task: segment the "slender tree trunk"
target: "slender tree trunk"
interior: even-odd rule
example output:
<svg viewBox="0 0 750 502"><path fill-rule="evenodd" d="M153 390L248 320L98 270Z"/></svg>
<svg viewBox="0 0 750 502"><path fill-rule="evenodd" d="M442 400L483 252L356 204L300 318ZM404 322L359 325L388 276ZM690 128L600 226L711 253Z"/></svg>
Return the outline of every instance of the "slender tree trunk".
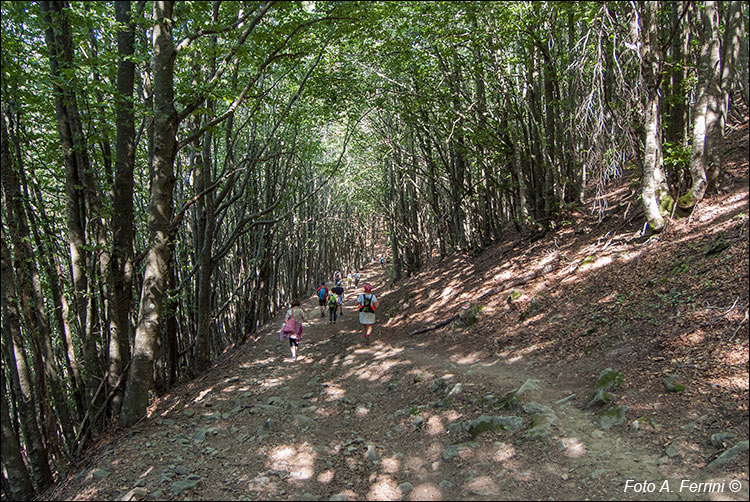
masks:
<svg viewBox="0 0 750 502"><path fill-rule="evenodd" d="M707 190L713 192L717 189L722 176L720 153L723 136L722 101L722 74L721 47L719 31L719 10L716 2L706 0L703 17L704 23L708 25L708 34L710 38L710 51L707 81L707 87L708 100L706 108L706 162Z"/></svg>
<svg viewBox="0 0 750 502"><path fill-rule="evenodd" d="M702 23L701 50L700 62L698 74L698 86L697 97L693 119L693 129L692 146L690 162L690 171L692 179L692 185L686 194L681 197L678 202L680 207L685 210L690 210L704 197L708 184L707 172L713 160L714 143L719 122L718 97L715 91L718 77L718 64L717 57L719 48L718 31L715 25L716 17L716 6L714 1L707 1L701 19Z"/></svg>
<svg viewBox="0 0 750 502"><path fill-rule="evenodd" d="M522 168L521 159L521 151L522 149L520 136L517 123L513 121L510 126L511 135L513 146L513 171L516 181L516 185L517 191L516 195L517 199L517 224L522 227L528 222L529 218L528 204L526 195L527 191L525 179L525 175Z"/></svg>
<svg viewBox="0 0 750 502"><path fill-rule="evenodd" d="M55 85L53 90L58 131L62 147L66 176L66 199L68 236L70 251L70 263L74 294L75 316L78 333L85 342L85 334L87 306L86 295L88 289L85 268L87 259L85 227L85 208L83 200L82 187L83 183L79 175L79 168L74 149L73 133L70 124L67 93L59 85ZM47 17L46 42L49 49L50 68L52 77L61 80L61 45L58 41L52 19L50 2L44 0L40 6ZM96 386L93 377L97 374L94 367L95 363L84 344L84 360L87 367L85 387L88 408Z"/></svg>
<svg viewBox="0 0 750 502"><path fill-rule="evenodd" d="M744 35L743 31L742 2L733 0L728 3L725 26L722 61L721 88L722 97L721 100L721 123L722 137L727 129L726 128L732 96L734 77L741 46ZM748 66L746 61L744 66Z"/></svg>
<svg viewBox="0 0 750 502"><path fill-rule="evenodd" d="M559 169L560 165L556 140L557 135L556 120L558 113L554 92L557 78L555 72L552 57L546 44L548 40L544 39L539 47L543 58L543 72L545 123L545 159L543 163L546 167L544 177L544 211L545 217L551 217L558 209L558 199L556 192L560 189L559 176ZM554 28L548 19L544 24L545 32L553 33ZM535 6L540 4L535 2Z"/></svg>
<svg viewBox="0 0 750 502"><path fill-rule="evenodd" d="M36 369L44 372L44 378L39 374L39 382L46 382L49 387L68 451L72 450L75 436L61 379L52 348L49 321L44 308L44 300L41 284L41 280L31 244L32 239L22 202L23 198L19 181L10 156L9 143L5 113L2 113L2 182L11 230L11 237L14 244L17 265L19 286L21 293L22 307L26 314L28 329L36 347L42 357L42 365ZM56 441L56 428L49 433L54 435L48 441ZM45 385L42 390L47 390Z"/></svg>
<svg viewBox="0 0 750 502"><path fill-rule="evenodd" d="M5 396L8 395L6 391L5 372L0 370L0 391L2 395L0 399L0 427L2 443L1 447L3 468L6 472L10 491L9 495L11 500L32 500L35 494L28 471L24 462L18 438L11 424L9 409Z"/></svg>
<svg viewBox="0 0 750 502"><path fill-rule="evenodd" d="M675 27L676 32L671 45L671 57L675 66L669 69L670 83L670 90L667 110L664 111L669 118L667 124L666 141L676 144L683 144L685 127L685 91L683 85L685 72L684 67L684 54L682 49L684 44L684 30ZM685 4L678 2L670 2L670 22L673 26L677 24L681 16L681 9L689 8Z"/></svg>
<svg viewBox="0 0 750 502"><path fill-rule="evenodd" d="M133 103L135 65L130 59L134 52L134 23L130 16L130 0L115 2L115 18L124 28L118 32L118 58L116 112L115 177L113 199L113 204L117 209L112 218L113 239L112 258L112 294L110 321L109 363L107 376L109 388L113 389L122 376L129 360L130 334L131 330L129 316L132 298L134 221L133 199L134 183L133 177L135 160L135 133ZM123 392L122 387L113 394L110 406L113 415L118 415L122 402Z"/></svg>
<svg viewBox="0 0 750 502"><path fill-rule="evenodd" d="M173 170L176 144L177 114L174 105L174 65L176 54L172 37L172 21L173 2L155 1L153 12L154 123L154 139L153 176L149 212L149 247L145 262L146 269L141 294L135 340L135 348L129 372L120 420L121 425L125 427L131 426L146 415L146 409L149 403L148 393L152 383L154 350L163 308L166 283L168 279L171 248L169 242L175 178Z"/></svg>
<svg viewBox="0 0 750 502"><path fill-rule="evenodd" d="M641 66L646 92L645 125L645 146L643 171L641 185L641 194L647 220L650 228L654 231L659 232L664 228L665 220L661 213L661 199L666 193L664 171L659 161L661 144L659 118L660 114L659 85L659 63L660 57L656 25L659 2L650 1L640 14L641 24L638 30L640 34Z"/></svg>
<svg viewBox="0 0 750 502"><path fill-rule="evenodd" d="M214 263L212 254L214 242L214 233L216 226L216 221L214 213L214 192L208 192L199 201L196 210L198 214L198 221L195 252L198 265L197 298L197 311L198 323L194 352L194 369L197 375L209 369L211 359L210 344L211 298L213 290L211 281L214 270ZM213 175L211 151L212 134L208 131L200 140L196 139L195 144L195 179L200 191L206 191L213 182ZM219 23L219 2L214 2L212 12L212 19L214 23ZM213 99L207 99L206 106L208 113L204 120L211 120L213 116ZM216 59L211 57L211 77L216 73ZM211 53L213 53L216 46L216 37L212 37L210 41ZM200 125L200 120L196 120L196 126ZM196 69L196 77L200 70Z"/></svg>
<svg viewBox="0 0 750 502"><path fill-rule="evenodd" d="M0 240L2 280L3 308L3 321L2 332L10 358L8 368L17 398L17 408L34 484L40 490L45 488L52 482L52 474L49 467L48 452L44 444L37 419L33 389L33 383L25 352L22 332L20 314L17 303L17 297L11 263L10 253L6 245L7 236L3 235Z"/></svg>
<svg viewBox="0 0 750 502"><path fill-rule="evenodd" d="M16 162L18 166L18 173L22 188L22 198L25 213L28 217L30 225L23 227L32 230L34 241L39 252L35 254L40 261L47 275L47 282L54 306L55 321L58 327L59 333L68 349L65 353L65 363L70 376L73 396L80 419L84 418L85 408L82 391L83 385L78 369L77 359L72 348L72 335L68 319L67 301L63 293L62 276L55 251L49 243L54 239L38 186L33 187L34 196L37 202L36 209L32 209L26 172L22 161L24 157L22 151L21 142L19 138L21 126L20 112L18 113L12 123L8 114L8 133L14 146ZM43 228L47 234L47 239L42 239L39 232ZM43 300L38 300L38 304L42 304ZM41 291L37 296L41 298Z"/></svg>

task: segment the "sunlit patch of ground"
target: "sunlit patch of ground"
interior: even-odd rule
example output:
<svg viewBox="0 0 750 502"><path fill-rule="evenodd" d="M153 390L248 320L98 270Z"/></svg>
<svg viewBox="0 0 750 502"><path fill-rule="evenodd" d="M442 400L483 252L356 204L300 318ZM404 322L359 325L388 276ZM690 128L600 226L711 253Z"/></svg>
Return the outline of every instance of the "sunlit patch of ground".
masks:
<svg viewBox="0 0 750 502"><path fill-rule="evenodd" d="M340 399L346 395L346 390L338 384L329 384L324 390L325 394L327 397L327 401L334 401Z"/></svg>
<svg viewBox="0 0 750 502"><path fill-rule="evenodd" d="M470 493L483 496L491 496L500 494L500 489L496 481L491 476L485 475L475 478L464 484L463 488Z"/></svg>
<svg viewBox="0 0 750 502"><path fill-rule="evenodd" d="M427 501L436 500L434 501L444 500L442 491L439 487L432 483L423 483L415 486L413 490L408 497L409 500L422 500Z"/></svg>
<svg viewBox="0 0 750 502"><path fill-rule="evenodd" d="M314 476L315 472L314 466L317 454L307 442L300 445L281 445L274 448L268 453L269 461L268 468L278 471L284 471L288 473L290 479L295 480L305 480L310 479Z"/></svg>
<svg viewBox="0 0 750 502"><path fill-rule="evenodd" d="M495 462L504 463L513 458L516 454L516 449L514 445L507 443L496 443L493 449L492 458Z"/></svg>
<svg viewBox="0 0 750 502"><path fill-rule="evenodd" d="M389 475L379 475L376 480L371 486L370 490L367 495L367 500L400 500L402 495L401 491L398 487L397 482Z"/></svg>
<svg viewBox="0 0 750 502"><path fill-rule="evenodd" d="M565 438L561 439L562 445L566 448L562 451L564 455L571 458L578 458L583 457L586 453L586 448L584 443L580 439L575 437Z"/></svg>
<svg viewBox="0 0 750 502"><path fill-rule="evenodd" d="M327 484L333 481L335 475L335 471L331 469L328 469L321 472L320 473L316 478L319 483L323 484Z"/></svg>
<svg viewBox="0 0 750 502"><path fill-rule="evenodd" d="M381 460L381 468L384 472L392 474L398 472L401 468L401 460L397 458L393 457L386 457Z"/></svg>

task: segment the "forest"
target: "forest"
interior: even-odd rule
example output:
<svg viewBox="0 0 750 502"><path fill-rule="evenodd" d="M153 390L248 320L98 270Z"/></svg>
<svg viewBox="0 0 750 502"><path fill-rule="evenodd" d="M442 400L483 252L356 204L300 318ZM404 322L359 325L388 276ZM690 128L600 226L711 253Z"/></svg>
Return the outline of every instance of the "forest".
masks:
<svg viewBox="0 0 750 502"><path fill-rule="evenodd" d="M673 221L686 217L723 183L721 147L730 125L748 120L748 3L739 1L514 2L352 1L44 1L2 2L2 413L2 497L26 501L50 486L94 442L114 428L126 430L142 421L151 402L179 384L208 373L219 355L251 341L265 323L286 310L291 299L308 298L333 270L360 271L382 252L390 257L388 283L395 284L458 252L478 255L513 232L533 238L569 225L570 212L583 207L602 221L610 205L605 190L609 182L631 175L637 200L631 209L644 239L662 232Z"/></svg>

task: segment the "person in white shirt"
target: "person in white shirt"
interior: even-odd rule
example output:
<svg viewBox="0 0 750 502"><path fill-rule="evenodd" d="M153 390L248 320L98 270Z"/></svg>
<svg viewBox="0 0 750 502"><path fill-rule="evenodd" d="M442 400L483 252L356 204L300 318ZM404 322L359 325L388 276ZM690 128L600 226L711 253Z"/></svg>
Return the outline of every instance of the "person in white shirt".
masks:
<svg viewBox="0 0 750 502"><path fill-rule="evenodd" d="M376 297L372 292L372 286L368 283L364 283L364 293L360 293L357 298L359 313L359 320L364 332L366 345L370 343L370 337L372 333L374 324L376 319L375 312L379 306L379 302Z"/></svg>

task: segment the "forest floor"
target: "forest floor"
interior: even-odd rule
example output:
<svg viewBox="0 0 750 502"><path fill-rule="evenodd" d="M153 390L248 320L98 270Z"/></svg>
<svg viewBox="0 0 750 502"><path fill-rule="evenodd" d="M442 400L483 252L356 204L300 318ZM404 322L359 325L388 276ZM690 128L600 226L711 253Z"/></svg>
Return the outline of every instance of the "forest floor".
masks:
<svg viewBox="0 0 750 502"><path fill-rule="evenodd" d="M721 190L703 201L689 218L674 220L661 235L640 237L643 218L633 181L627 174L606 187L608 204L602 215L591 213L591 205L568 210L560 227L537 239L515 235L475 256L458 253L397 284L388 283L385 268L373 263L363 273L381 302L372 343L366 346L353 307L356 291L345 292L345 315L334 325L320 315L316 298L302 304L309 316L297 361L290 361L288 344L279 341L280 315L240 349L223 355L205 376L177 387L153 403L146 420L95 445L69 476L43 495L45 500L484 500L513 499L554 500L748 500L748 122L733 130ZM597 379L607 367L619 372L623 382L610 388L609 404L588 406ZM411 331L444 321L461 312L463 317L441 328L410 336ZM668 391L670 382L684 386L683 391Z"/></svg>

